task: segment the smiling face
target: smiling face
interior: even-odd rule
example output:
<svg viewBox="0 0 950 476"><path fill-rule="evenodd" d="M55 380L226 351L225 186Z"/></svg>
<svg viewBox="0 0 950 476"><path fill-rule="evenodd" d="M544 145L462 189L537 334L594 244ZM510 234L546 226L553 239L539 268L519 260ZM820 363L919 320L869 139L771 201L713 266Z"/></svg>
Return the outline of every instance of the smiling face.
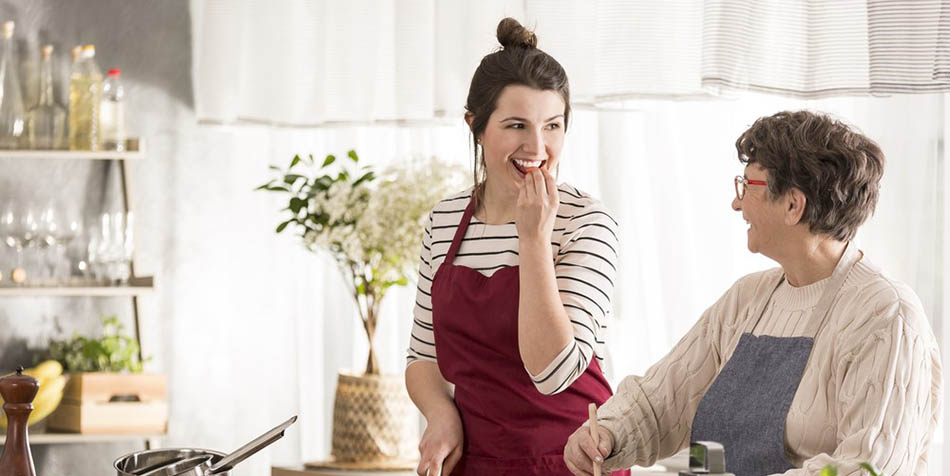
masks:
<svg viewBox="0 0 950 476"><path fill-rule="evenodd" d="M737 211L741 211L743 219L749 224L747 235L747 245L750 252L761 253L774 259L782 241L782 237L788 228L785 224L784 204L783 200L771 200L767 185L746 185L745 195L741 201L735 196L732 203L732 208ZM757 164L753 163L746 166L744 175L748 180L768 181L768 175L766 170Z"/></svg>
<svg viewBox="0 0 950 476"><path fill-rule="evenodd" d="M504 88L498 98L495 109L491 115L480 138L484 153L485 166L487 170L486 188L493 190L501 196L516 196L528 170L535 168L544 168L555 177L565 135L565 102L558 92L551 90L540 90L521 85L509 85Z"/></svg>

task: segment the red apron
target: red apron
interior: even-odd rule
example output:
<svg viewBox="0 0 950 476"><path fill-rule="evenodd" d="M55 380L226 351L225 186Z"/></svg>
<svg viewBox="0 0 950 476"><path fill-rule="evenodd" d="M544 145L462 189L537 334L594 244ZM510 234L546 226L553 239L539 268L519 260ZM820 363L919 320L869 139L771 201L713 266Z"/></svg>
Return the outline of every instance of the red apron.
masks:
<svg viewBox="0 0 950 476"><path fill-rule="evenodd" d="M431 289L433 325L438 364L444 378L455 385L455 400L464 428L463 456L451 475L456 476L536 476L571 475L561 456L568 437L587 420L588 404L594 402L599 406L613 394L594 357L584 373L566 389L556 395L546 396L538 391L524 368L519 352L518 335L519 271L518 266L501 268L488 278L472 268L452 264L474 211L473 202L469 201L447 254L434 277ZM627 475L627 470L613 475Z"/></svg>

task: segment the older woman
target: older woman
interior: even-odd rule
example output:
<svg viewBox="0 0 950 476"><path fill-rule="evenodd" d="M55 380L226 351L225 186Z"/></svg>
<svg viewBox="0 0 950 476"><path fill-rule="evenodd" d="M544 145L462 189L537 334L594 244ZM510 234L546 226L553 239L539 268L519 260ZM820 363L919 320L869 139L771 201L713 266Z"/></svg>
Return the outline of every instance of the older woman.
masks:
<svg viewBox="0 0 950 476"><path fill-rule="evenodd" d="M890 475L927 474L927 453L941 408L941 364L937 343L917 295L908 287L885 274L851 242L857 230L874 211L884 164L883 153L876 143L841 123L818 113L783 112L757 120L736 142L739 160L746 165L744 175L735 178L736 196L731 205L748 224L748 249L776 260L782 267L747 275L734 284L663 359L641 376L628 376L599 412L601 448L595 448L587 427L580 428L569 438L564 452L567 465L577 475L591 474L592 459L603 460L606 468L650 465L695 441L710 440L724 444L727 470L739 476L776 474L815 475L826 465L837 465L842 474L857 474L859 462L870 462Z"/></svg>

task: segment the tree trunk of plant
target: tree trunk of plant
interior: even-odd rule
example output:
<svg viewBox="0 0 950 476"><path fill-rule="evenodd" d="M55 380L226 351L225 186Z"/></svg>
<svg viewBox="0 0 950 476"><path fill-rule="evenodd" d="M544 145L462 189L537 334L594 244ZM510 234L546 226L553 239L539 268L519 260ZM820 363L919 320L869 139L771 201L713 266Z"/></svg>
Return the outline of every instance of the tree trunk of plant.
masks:
<svg viewBox="0 0 950 476"><path fill-rule="evenodd" d="M366 320L364 323L364 328L367 334L369 349L365 374L370 375L380 375L380 369L374 346L375 330L377 321L378 305L378 300L374 299L368 302L368 306Z"/></svg>
<svg viewBox="0 0 950 476"><path fill-rule="evenodd" d="M365 375L380 375L380 370L376 354L374 350L373 343L370 339L370 344L367 363L365 371Z"/></svg>

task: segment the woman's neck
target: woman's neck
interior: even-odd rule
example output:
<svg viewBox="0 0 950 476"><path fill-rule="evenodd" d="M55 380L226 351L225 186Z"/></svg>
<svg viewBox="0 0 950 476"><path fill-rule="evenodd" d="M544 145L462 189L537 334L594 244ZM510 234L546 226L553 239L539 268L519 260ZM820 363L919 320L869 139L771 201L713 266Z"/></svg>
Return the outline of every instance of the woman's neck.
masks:
<svg viewBox="0 0 950 476"><path fill-rule="evenodd" d="M800 287L815 283L832 275L836 266L844 254L847 242L822 237L813 236L798 242L796 248L789 250L786 257L780 261L789 284L795 287Z"/></svg>
<svg viewBox="0 0 950 476"><path fill-rule="evenodd" d="M478 208L475 214L477 219L486 224L494 225L497 224L506 224L514 221L517 199L517 193L505 193L492 187L490 183L486 181Z"/></svg>

